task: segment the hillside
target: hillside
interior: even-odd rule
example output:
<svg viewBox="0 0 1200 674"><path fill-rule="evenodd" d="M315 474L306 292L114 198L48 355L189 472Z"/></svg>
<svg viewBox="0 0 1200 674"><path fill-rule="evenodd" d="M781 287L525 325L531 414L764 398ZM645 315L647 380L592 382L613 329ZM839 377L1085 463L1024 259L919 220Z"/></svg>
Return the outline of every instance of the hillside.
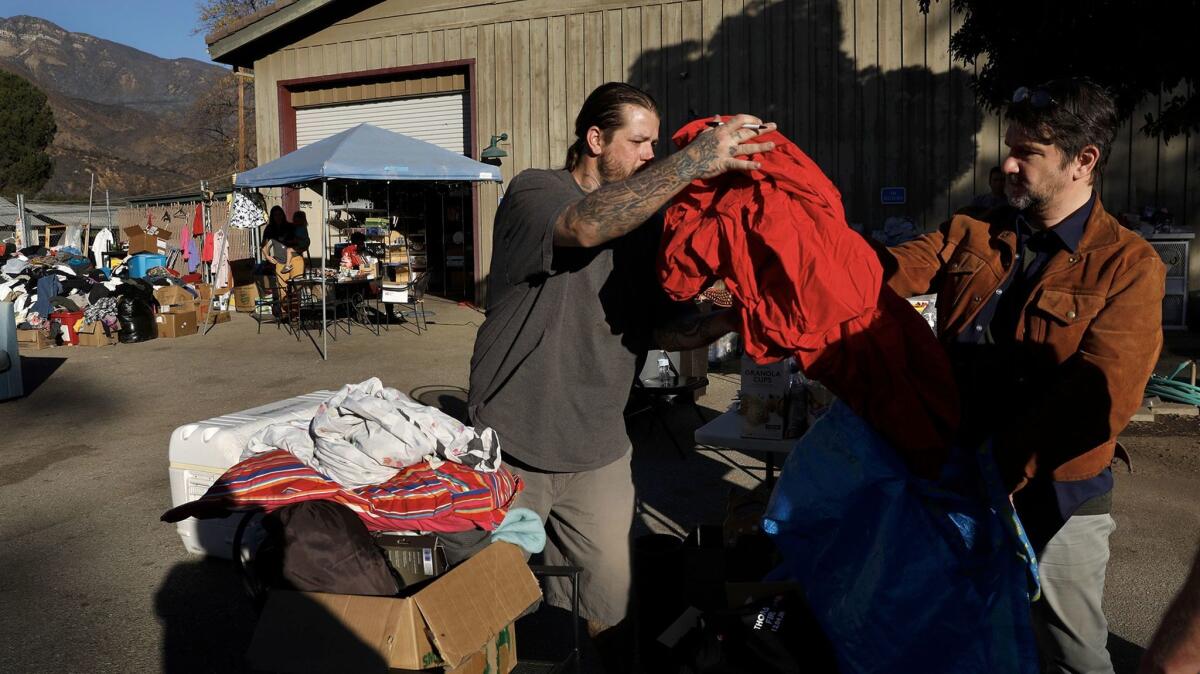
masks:
<svg viewBox="0 0 1200 674"><path fill-rule="evenodd" d="M47 94L59 130L49 151L55 163L54 175L38 197L55 198L86 196L90 177L85 168L95 170L99 189L107 188L114 198L173 190L227 170L232 159L199 129L211 125L196 108L196 103L229 77L225 68L191 59L164 59L124 45L85 34L69 32L50 22L31 16L0 18L0 67L30 80ZM235 128L235 120L221 120L223 126Z"/></svg>

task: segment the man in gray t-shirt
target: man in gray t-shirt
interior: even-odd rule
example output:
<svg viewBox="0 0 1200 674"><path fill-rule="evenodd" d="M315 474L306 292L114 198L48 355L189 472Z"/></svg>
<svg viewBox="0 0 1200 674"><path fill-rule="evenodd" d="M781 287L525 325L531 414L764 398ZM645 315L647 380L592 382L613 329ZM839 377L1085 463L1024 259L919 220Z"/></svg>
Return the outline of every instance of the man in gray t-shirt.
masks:
<svg viewBox="0 0 1200 674"><path fill-rule="evenodd" d="M473 424L495 428L511 468L523 478L525 488L515 505L534 509L547 525L546 563L581 566L580 609L594 635L625 618L630 585L629 538L634 502L629 443L622 414L636 373L636 360L649 344L657 232L645 223L690 182L732 170L752 170L759 165L737 157L772 150L773 144L750 141L775 127L743 114L707 132L670 158L651 163L660 128L657 108L650 95L624 83L608 83L591 92L580 111L563 171L527 170L513 179L495 216L486 319L478 332L471 364L469 404ZM663 348L694 348L736 328L732 313L709 314L697 324L655 331L655 341ZM570 608L570 587L551 578L544 595L551 605Z"/></svg>

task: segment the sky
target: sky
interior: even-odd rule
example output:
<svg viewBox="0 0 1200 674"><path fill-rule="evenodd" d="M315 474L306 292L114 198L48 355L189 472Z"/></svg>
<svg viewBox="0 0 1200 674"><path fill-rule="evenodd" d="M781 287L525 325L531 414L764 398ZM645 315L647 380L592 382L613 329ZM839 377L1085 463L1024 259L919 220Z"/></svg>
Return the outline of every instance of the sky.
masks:
<svg viewBox="0 0 1200 674"><path fill-rule="evenodd" d="M81 32L130 46L164 58L189 57L209 63L203 36L191 32L197 27L197 0L0 0L0 17L28 15L48 20L71 32Z"/></svg>

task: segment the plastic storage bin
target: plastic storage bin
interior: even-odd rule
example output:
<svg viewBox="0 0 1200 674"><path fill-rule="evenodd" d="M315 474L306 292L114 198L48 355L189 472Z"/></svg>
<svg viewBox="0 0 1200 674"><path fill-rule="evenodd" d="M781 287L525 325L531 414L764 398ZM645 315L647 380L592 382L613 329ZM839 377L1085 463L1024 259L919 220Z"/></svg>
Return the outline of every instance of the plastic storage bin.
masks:
<svg viewBox="0 0 1200 674"><path fill-rule="evenodd" d="M60 310L51 312L50 319L59 321L65 331L63 344L78 345L79 341L78 335L75 330L75 324L84 318L84 312L80 311L71 312L71 311Z"/></svg>
<svg viewBox="0 0 1200 674"><path fill-rule="evenodd" d="M129 274L130 278L143 278L150 269L161 266L166 266L167 260L166 256L160 254L144 253L140 253L130 257L128 260Z"/></svg>
<svg viewBox="0 0 1200 674"><path fill-rule="evenodd" d="M169 449L169 473L172 507L198 499L230 467L237 463L247 442L252 435L268 425L295 419L311 419L319 405L333 395L334 391L319 391L211 419L181 426L171 434ZM226 518L198 520L191 517L175 525L186 549L190 552L232 559L232 546L237 527L243 515L237 514ZM248 539L252 540L256 533L247 532Z"/></svg>

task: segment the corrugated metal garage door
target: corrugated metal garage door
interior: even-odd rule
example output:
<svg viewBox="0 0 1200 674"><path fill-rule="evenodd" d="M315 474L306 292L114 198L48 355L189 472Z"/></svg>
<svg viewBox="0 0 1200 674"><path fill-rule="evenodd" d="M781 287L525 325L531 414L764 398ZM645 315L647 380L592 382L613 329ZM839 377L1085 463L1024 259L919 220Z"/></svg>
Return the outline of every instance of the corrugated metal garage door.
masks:
<svg viewBox="0 0 1200 674"><path fill-rule="evenodd" d="M418 98L411 98L314 108L296 109L296 125L297 149L365 122L437 145L458 154L463 154L465 144L464 93Z"/></svg>

